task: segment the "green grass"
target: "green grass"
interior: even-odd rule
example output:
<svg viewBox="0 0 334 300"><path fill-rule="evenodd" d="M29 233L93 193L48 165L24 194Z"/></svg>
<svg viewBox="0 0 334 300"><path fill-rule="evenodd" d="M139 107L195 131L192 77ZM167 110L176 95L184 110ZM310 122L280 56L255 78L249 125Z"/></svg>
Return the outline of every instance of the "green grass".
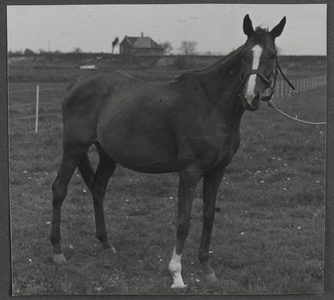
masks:
<svg viewBox="0 0 334 300"><path fill-rule="evenodd" d="M103 252L95 234L92 199L78 174L73 176L62 212L62 242L67 264L61 267L54 265L50 259L51 247L49 240L52 205L51 185L58 170L61 154L62 125L60 116L42 119L39 134L34 134L34 120L10 120L10 184L12 239L13 295L118 294L176 294L169 286L173 283L167 268L175 241L175 228L177 208L177 174L152 175L135 173L119 166L109 184L105 201L106 219L110 240L118 252L114 254ZM217 202L222 211L216 214L211 246L213 266L219 279L217 283L209 285L203 281L200 263L197 258L202 223L201 181L199 185L193 207L191 227L182 260L183 278L188 287L184 294L220 294L319 293L323 291L324 196L325 176L325 126L309 126L290 121L262 103L261 109L253 113L246 112L242 122L241 146L232 163L228 168L221 185ZM291 114L312 121L325 121L325 87L275 102L278 107ZM34 88L37 83L30 79L25 83L10 82L10 91ZM8 104L29 102L35 97L12 93ZM41 102L61 98L63 93L55 90L41 94ZM40 87L65 88L67 84L59 82L54 84L44 83ZM10 108L10 115L27 115L25 109L14 112ZM55 112L52 107L45 109L45 113ZM91 155L96 162L96 155L92 149Z"/></svg>

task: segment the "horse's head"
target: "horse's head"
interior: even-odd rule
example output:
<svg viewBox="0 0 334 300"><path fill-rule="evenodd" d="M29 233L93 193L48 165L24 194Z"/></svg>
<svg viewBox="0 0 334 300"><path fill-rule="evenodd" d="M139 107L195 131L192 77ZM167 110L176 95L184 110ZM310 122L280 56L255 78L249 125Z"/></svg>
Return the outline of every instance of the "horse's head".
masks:
<svg viewBox="0 0 334 300"><path fill-rule="evenodd" d="M255 110L259 108L260 102L264 92L269 87L275 76L275 71L277 51L275 45L275 41L276 37L280 36L284 28L287 19L284 17L279 24L270 31L258 27L254 30L248 14L244 17L243 29L248 38L244 47L241 52L242 60L242 68L241 79L243 83L243 89L242 96L245 109L251 110Z"/></svg>

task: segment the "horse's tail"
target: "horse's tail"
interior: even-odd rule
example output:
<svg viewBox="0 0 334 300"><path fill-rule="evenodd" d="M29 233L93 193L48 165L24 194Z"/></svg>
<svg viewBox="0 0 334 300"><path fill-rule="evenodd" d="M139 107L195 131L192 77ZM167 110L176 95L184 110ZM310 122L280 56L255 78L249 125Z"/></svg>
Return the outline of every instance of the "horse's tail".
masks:
<svg viewBox="0 0 334 300"><path fill-rule="evenodd" d="M78 168L86 185L91 192L92 192L93 184L93 182L95 174L93 170L93 168L88 156L88 153L85 153L85 154L78 165Z"/></svg>
<svg viewBox="0 0 334 300"><path fill-rule="evenodd" d="M66 92L69 92L77 82L79 80L77 79L73 80L70 84L68 84L66 88Z"/></svg>
<svg viewBox="0 0 334 300"><path fill-rule="evenodd" d="M64 112L65 105L68 99L70 92L75 85L78 81L80 79L77 79L73 81L68 85L67 86L65 90L66 94L63 100L62 105L62 109Z"/></svg>

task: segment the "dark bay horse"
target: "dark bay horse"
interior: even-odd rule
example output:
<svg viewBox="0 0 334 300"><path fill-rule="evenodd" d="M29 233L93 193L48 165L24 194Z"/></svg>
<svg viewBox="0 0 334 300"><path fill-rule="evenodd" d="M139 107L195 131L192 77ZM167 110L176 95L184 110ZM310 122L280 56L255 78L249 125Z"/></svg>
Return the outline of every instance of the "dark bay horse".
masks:
<svg viewBox="0 0 334 300"><path fill-rule="evenodd" d="M240 122L245 110L257 110L265 90L271 88L275 75L277 53L274 40L282 33L286 21L285 17L270 31L259 27L254 30L250 18L246 14L243 24L243 29L247 37L246 43L212 66L202 70L185 73L166 84L156 84L145 82L117 72L94 73L80 78L69 90L63 103L63 153L60 169L53 185L53 214L51 240L53 247L53 261L59 265L66 261L60 246L60 224L61 206L65 198L69 182L77 166L93 197L96 226L96 235L106 249L114 249L108 241L104 217L103 200L108 181L113 174L117 163L132 170L149 173L179 172L178 200L178 215L176 241L169 268L174 280L171 288L181 288L185 287L181 274L181 258L184 245L189 230L191 209L196 187L199 180L203 177L203 228L198 257L202 265L204 274L209 281L215 281L216 277L209 261L209 250L211 233L214 219L216 195L225 170L238 150L240 142L239 132ZM88 148L94 144L98 150L99 162L96 171L92 170L87 154Z"/></svg>

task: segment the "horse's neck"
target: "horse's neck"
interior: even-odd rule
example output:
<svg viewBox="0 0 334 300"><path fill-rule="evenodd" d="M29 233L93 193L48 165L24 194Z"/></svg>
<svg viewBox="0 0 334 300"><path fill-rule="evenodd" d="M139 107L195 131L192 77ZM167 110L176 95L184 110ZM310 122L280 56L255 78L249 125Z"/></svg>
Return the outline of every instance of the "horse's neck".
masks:
<svg viewBox="0 0 334 300"><path fill-rule="evenodd" d="M204 89L210 101L214 103L219 107L221 107L226 113L233 114L237 114L242 113L243 108L241 108L240 94L242 89L242 83L240 77L242 62L239 53L243 47L241 47L236 50L212 66L202 71L201 81Z"/></svg>

